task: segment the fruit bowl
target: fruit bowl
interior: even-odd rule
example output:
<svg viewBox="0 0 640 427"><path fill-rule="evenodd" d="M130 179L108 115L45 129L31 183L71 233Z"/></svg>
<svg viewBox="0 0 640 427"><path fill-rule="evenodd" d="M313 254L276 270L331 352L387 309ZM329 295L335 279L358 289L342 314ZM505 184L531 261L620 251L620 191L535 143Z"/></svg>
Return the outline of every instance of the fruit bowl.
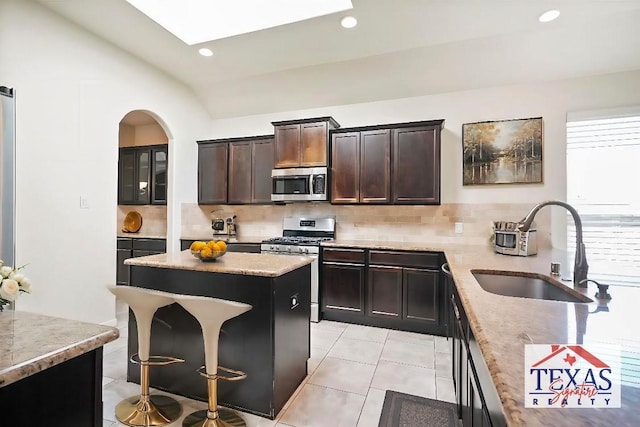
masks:
<svg viewBox="0 0 640 427"><path fill-rule="evenodd" d="M222 251L213 251L209 252L201 251L194 251L192 250L191 252L193 256L205 262L210 261L214 261L218 258L222 256L226 253L226 250Z"/></svg>
<svg viewBox="0 0 640 427"><path fill-rule="evenodd" d="M226 243L222 241L212 241L207 242L197 241L192 244L190 248L190 251L193 256L205 262L210 261L214 261L218 258L222 256L226 253Z"/></svg>

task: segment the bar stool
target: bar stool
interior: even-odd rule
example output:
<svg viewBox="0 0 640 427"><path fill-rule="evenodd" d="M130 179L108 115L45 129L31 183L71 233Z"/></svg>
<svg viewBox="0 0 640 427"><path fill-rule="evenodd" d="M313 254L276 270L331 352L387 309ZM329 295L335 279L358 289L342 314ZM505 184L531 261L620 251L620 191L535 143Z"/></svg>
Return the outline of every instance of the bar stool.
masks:
<svg viewBox="0 0 640 427"><path fill-rule="evenodd" d="M201 326L204 341L205 365L197 371L207 379L208 391L208 410L197 411L187 416L183 422L183 427L241 427L246 425L243 419L234 412L217 406L217 379L236 381L246 378L246 373L239 371L235 371L218 365L218 343L220 330L223 323L252 309L252 305L233 301L207 297L183 295L175 295L175 301L196 318ZM219 375L218 369L235 375L231 377ZM201 372L204 367L206 372Z"/></svg>
<svg viewBox="0 0 640 427"><path fill-rule="evenodd" d="M140 365L140 376L141 392L139 396L133 396L123 400L115 408L116 419L129 426L164 426L177 420L182 412L182 407L175 399L164 395L149 395L149 367L166 365L185 361L177 358L162 356L150 356L150 340L152 320L158 308L169 305L175 302L172 294L130 286L107 286L110 292L127 303L134 313L137 322L138 340L138 361L134 354L129 361Z"/></svg>

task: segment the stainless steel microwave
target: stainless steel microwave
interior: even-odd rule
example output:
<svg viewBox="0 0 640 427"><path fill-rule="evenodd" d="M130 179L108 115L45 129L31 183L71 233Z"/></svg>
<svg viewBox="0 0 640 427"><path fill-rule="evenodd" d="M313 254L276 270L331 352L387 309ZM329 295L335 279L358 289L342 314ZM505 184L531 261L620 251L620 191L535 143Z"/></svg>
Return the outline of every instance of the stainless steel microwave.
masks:
<svg viewBox="0 0 640 427"><path fill-rule="evenodd" d="M529 231L524 232L517 229L518 223L499 221L494 223L494 244L495 252L506 255L527 256L537 254L537 242L536 229L531 227Z"/></svg>
<svg viewBox="0 0 640 427"><path fill-rule="evenodd" d="M272 169L272 187L271 200L279 202L320 201L327 201L327 167L314 167L312 168L296 168Z"/></svg>

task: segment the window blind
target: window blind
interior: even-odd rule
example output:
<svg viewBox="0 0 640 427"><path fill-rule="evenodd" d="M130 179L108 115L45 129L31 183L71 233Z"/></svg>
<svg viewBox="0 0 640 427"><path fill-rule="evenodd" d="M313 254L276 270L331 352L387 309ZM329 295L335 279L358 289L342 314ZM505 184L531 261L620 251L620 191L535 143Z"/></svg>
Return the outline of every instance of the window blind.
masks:
<svg viewBox="0 0 640 427"><path fill-rule="evenodd" d="M578 210L583 223L583 236L590 268L589 273L612 283L640 286L640 108L619 115L603 112L597 114L568 116L567 125L567 201ZM575 252L575 226L569 214L567 220L567 247L570 252Z"/></svg>

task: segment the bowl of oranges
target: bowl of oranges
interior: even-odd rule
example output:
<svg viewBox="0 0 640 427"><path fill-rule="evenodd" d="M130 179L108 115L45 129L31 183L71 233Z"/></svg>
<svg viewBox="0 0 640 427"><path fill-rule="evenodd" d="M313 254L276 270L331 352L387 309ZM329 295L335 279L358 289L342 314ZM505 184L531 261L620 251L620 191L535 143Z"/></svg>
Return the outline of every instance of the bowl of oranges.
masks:
<svg viewBox="0 0 640 427"><path fill-rule="evenodd" d="M194 241L190 247L191 254L202 261L214 261L226 253L226 243L223 241L217 241L211 240L207 242L201 241Z"/></svg>

